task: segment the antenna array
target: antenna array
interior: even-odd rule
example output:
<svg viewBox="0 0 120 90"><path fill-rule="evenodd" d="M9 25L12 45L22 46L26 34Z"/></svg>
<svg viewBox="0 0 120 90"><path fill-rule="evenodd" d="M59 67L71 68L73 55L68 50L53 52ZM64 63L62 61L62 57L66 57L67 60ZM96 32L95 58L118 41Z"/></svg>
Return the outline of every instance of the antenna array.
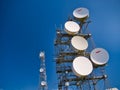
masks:
<svg viewBox="0 0 120 90"><path fill-rule="evenodd" d="M54 43L55 49L56 58L55 56L56 66L56 70L58 81L58 90L71 90L69 89L76 90L99 90L99 88L97 88L97 84L99 84L98 82L103 80L104 84L107 77L106 73L105 75L105 70L104 68L108 61L109 57L109 55L105 49L101 48L96 48L93 43L91 33L88 33L87 30L88 24L92 21L88 20L89 16L89 12L87 8L78 8L73 11L73 17L68 20L64 25L64 29L57 29L56 32L56 38ZM100 89L101 90L105 90L106 87L104 85L103 89L101 86Z"/></svg>

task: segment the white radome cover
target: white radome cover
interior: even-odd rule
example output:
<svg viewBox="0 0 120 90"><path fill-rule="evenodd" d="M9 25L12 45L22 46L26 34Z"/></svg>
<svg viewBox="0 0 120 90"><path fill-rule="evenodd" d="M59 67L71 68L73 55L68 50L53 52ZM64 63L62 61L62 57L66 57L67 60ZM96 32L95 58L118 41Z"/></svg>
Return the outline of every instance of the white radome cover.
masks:
<svg viewBox="0 0 120 90"><path fill-rule="evenodd" d="M93 63L97 65L103 65L107 63L109 59L109 55L107 51L105 49L101 48L96 48L94 49L93 49L90 55L90 57Z"/></svg>
<svg viewBox="0 0 120 90"><path fill-rule="evenodd" d="M76 57L73 61L72 65L73 67L73 71L76 76L85 76L89 75L92 71L93 70L93 66L90 60L87 58L83 56L78 56L80 57Z"/></svg>
<svg viewBox="0 0 120 90"><path fill-rule="evenodd" d="M39 56L42 57L44 57L44 52L40 52Z"/></svg>
<svg viewBox="0 0 120 90"><path fill-rule="evenodd" d="M42 68L41 67L39 71L42 72L45 70Z"/></svg>
<svg viewBox="0 0 120 90"><path fill-rule="evenodd" d="M80 27L76 22L72 21L67 21L64 26L65 26L65 31L69 34L77 34L79 32L80 28Z"/></svg>
<svg viewBox="0 0 120 90"><path fill-rule="evenodd" d="M45 80L44 82L43 80L41 83L42 86L45 86L46 84Z"/></svg>
<svg viewBox="0 0 120 90"><path fill-rule="evenodd" d="M78 8L73 11L73 16L77 18L82 18L89 17L89 10L86 8L80 7L82 8Z"/></svg>
<svg viewBox="0 0 120 90"><path fill-rule="evenodd" d="M72 37L71 42L72 46L76 49L79 50L83 50L87 49L88 45L88 43L86 39L80 36L75 36L73 37Z"/></svg>

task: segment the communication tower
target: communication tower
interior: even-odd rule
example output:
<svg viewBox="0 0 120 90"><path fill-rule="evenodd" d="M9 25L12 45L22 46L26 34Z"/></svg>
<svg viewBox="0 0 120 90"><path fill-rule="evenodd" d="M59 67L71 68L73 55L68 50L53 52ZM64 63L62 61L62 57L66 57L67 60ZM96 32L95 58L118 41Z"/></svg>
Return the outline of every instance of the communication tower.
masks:
<svg viewBox="0 0 120 90"><path fill-rule="evenodd" d="M56 70L58 82L58 90L106 90L104 89L109 90L106 82L107 76L105 72L105 67L109 59L109 55L107 51L105 49L96 47L92 38L92 36L90 32L87 32L88 28L87 30L88 24L92 21L88 20L89 16L89 10L86 8L80 7L82 8L78 8L73 11L73 16L64 24L64 28L62 29L57 29L56 32L56 38L54 42L55 50L55 54Z"/></svg>
<svg viewBox="0 0 120 90"><path fill-rule="evenodd" d="M45 52L42 51L42 53L41 51L39 55L40 59L40 70L39 68L40 76L40 85L39 90L48 90L47 79L46 71L45 58Z"/></svg>

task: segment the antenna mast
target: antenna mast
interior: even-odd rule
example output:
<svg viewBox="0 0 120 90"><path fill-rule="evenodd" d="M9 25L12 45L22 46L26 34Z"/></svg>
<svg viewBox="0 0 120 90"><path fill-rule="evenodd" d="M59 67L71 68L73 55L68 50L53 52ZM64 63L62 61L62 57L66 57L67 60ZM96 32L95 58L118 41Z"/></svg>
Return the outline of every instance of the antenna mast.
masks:
<svg viewBox="0 0 120 90"><path fill-rule="evenodd" d="M39 55L40 61L40 71L39 69L40 73L40 85L39 90L48 90L47 79L46 71L45 58L45 52L43 50L42 53L41 51Z"/></svg>

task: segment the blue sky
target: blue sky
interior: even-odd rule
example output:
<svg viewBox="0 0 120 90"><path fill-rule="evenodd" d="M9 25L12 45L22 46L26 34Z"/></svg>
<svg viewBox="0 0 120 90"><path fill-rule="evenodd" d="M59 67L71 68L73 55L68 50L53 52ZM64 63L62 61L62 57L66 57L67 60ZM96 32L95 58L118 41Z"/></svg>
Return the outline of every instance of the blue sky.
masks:
<svg viewBox="0 0 120 90"><path fill-rule="evenodd" d="M38 56L40 51L43 50L46 52L46 59L47 73L49 88L51 90L56 88L57 84L55 70L55 63L53 62L54 52L54 44L53 44L55 37L55 33L56 27L61 27L61 25L64 26L64 24L68 18L68 16L72 16L72 14L73 10L79 7L85 7L89 9L90 13L90 18L93 22L88 27L91 33L96 45L96 47L100 47L104 48L109 52L110 56L110 58L108 64L106 68L106 71L109 77L109 81L111 86L114 87L118 87L120 90L120 69L119 71L120 65L120 39L120 5L120 1L118 0L0 0L0 89L7 90L37 90L39 82L39 73L40 61Z"/></svg>

